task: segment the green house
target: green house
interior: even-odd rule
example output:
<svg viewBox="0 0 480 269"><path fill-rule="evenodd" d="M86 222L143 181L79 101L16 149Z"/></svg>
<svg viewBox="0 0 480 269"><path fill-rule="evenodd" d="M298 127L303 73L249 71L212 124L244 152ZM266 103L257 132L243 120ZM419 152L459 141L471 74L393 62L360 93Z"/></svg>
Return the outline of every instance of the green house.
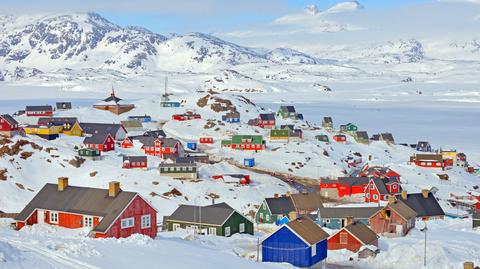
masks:
<svg viewBox="0 0 480 269"><path fill-rule="evenodd" d="M269 137L271 141L288 141L290 136L290 132L292 132L288 129L273 129L269 131L271 132L270 133Z"/></svg>
<svg viewBox="0 0 480 269"><path fill-rule="evenodd" d="M165 218L164 228L169 231L175 231L178 229L194 230L196 234L224 236L228 237L236 233L254 234L254 227L253 222L248 219L244 216L225 203L220 203L207 206L180 205L171 215Z"/></svg>
<svg viewBox="0 0 480 269"><path fill-rule="evenodd" d="M351 123L347 123L349 124L341 125L340 127L340 131L343 132L348 132L353 133L358 131L358 127L355 125Z"/></svg>
<svg viewBox="0 0 480 269"><path fill-rule="evenodd" d="M354 133L354 138L358 143L365 144L369 144L370 142L370 140L367 132L365 131L358 131Z"/></svg>
<svg viewBox="0 0 480 269"><path fill-rule="evenodd" d="M329 142L329 139L327 135L317 135L316 134L315 139L322 142Z"/></svg>
<svg viewBox="0 0 480 269"><path fill-rule="evenodd" d="M272 224L286 216L288 217L291 212L296 212L296 209L292 200L290 196L286 197L265 198L262 204L259 208L256 213L255 218L256 223L261 223Z"/></svg>
<svg viewBox="0 0 480 269"><path fill-rule="evenodd" d="M82 157L93 158L97 158L101 157L101 151L98 149L87 148L83 148L78 150L78 155Z"/></svg>
<svg viewBox="0 0 480 269"><path fill-rule="evenodd" d="M284 119L290 118L293 119L297 119L297 114L294 106L280 106L279 111L278 109L277 115L283 118Z"/></svg>
<svg viewBox="0 0 480 269"><path fill-rule="evenodd" d="M473 219L472 226L474 228L480 227L480 212L475 212L477 213L473 213L472 218Z"/></svg>
<svg viewBox="0 0 480 269"><path fill-rule="evenodd" d="M228 147L233 149L248 150L263 150L265 149L265 145L266 143L262 135L235 135L231 137L233 138L232 139L226 140L222 140L221 142L221 146L224 147Z"/></svg>

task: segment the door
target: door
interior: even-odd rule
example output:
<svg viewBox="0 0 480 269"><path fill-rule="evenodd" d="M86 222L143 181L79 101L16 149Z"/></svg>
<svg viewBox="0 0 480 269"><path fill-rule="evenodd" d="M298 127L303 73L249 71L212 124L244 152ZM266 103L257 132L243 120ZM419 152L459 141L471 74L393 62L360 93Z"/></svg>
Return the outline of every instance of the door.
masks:
<svg viewBox="0 0 480 269"><path fill-rule="evenodd" d="M43 210L39 210L41 209L37 210L37 221L40 225L40 223L44 223L45 221L45 211Z"/></svg>
<svg viewBox="0 0 480 269"><path fill-rule="evenodd" d="M214 227L209 227L208 230L208 234L211 235L216 235L216 228Z"/></svg>
<svg viewBox="0 0 480 269"><path fill-rule="evenodd" d="M239 226L239 231L240 233L244 233L245 231L245 223L240 223Z"/></svg>
<svg viewBox="0 0 480 269"><path fill-rule="evenodd" d="M175 231L180 228L180 224L178 224L174 223L172 228L173 230L174 231Z"/></svg>
<svg viewBox="0 0 480 269"><path fill-rule="evenodd" d="M226 227L225 230L225 236L228 237L230 236L230 227Z"/></svg>
<svg viewBox="0 0 480 269"><path fill-rule="evenodd" d="M403 225L399 224L397 224L396 227L396 234L398 235L402 235L403 233Z"/></svg>

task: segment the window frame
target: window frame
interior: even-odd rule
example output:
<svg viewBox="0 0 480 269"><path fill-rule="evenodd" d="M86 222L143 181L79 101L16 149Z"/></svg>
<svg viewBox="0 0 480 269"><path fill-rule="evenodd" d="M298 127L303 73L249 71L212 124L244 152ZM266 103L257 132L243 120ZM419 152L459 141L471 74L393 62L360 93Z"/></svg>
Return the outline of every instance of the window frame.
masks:
<svg viewBox="0 0 480 269"><path fill-rule="evenodd" d="M50 211L49 214L49 222L51 223L58 224L59 222L59 212L57 211Z"/></svg>
<svg viewBox="0 0 480 269"><path fill-rule="evenodd" d="M141 229L144 229L151 228L151 215L149 214L145 214L147 215L142 215L141 218ZM148 224L147 222L148 219Z"/></svg>
<svg viewBox="0 0 480 269"><path fill-rule="evenodd" d="M134 217L131 217L127 218L121 219L121 229L125 229L134 227L135 225L135 219ZM129 223L127 223L127 225L124 224L124 222L130 222L131 220L131 224Z"/></svg>

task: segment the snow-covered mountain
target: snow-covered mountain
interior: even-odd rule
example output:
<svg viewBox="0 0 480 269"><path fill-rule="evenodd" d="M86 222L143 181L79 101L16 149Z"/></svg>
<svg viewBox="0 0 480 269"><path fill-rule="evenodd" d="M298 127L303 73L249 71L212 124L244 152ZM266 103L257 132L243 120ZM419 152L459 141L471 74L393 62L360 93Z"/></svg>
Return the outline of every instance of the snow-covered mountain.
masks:
<svg viewBox="0 0 480 269"><path fill-rule="evenodd" d="M318 61L313 57L300 52L284 49L270 51L266 50L256 50L231 43L212 36L200 33L192 33L184 35L174 35L167 37L139 27L121 27L110 22L96 13L80 13L78 14L25 17L6 16L0 17L0 64L4 70L1 77L14 78L21 78L64 68L78 69L83 68L91 68L99 70L113 70L125 73L154 72L158 69L180 71L207 70L221 66L225 67L239 64L272 62L279 63L305 63L314 64Z"/></svg>

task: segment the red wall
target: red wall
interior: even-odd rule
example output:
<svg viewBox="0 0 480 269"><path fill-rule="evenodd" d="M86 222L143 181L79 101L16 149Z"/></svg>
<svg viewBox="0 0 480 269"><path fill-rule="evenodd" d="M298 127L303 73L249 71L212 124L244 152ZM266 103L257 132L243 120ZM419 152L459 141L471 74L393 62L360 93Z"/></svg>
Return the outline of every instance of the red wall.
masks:
<svg viewBox="0 0 480 269"><path fill-rule="evenodd" d="M112 225L105 235L101 234L97 234L96 237L111 237L122 238L127 237L135 233L143 234L151 237L155 239L157 232L157 211L153 208L138 195L134 200L129 206L121 215ZM141 215L151 214L151 227L146 229L141 229ZM131 228L121 229L121 219L133 217L135 218L134 227Z"/></svg>
<svg viewBox="0 0 480 269"><path fill-rule="evenodd" d="M363 245L363 244L350 234L342 229L343 230L339 232L330 238L328 239L328 243L327 243L329 251L330 250L346 249L356 253ZM340 234L345 232L348 236L347 237L347 244L340 244ZM373 242L373 246L374 245L378 247L378 240L377 240Z"/></svg>
<svg viewBox="0 0 480 269"><path fill-rule="evenodd" d="M12 126L5 120L3 120L3 124L1 121L0 124L0 131L16 131L18 130L18 126L15 127L17 128L12 128ZM3 118L1 117L0 117L1 120Z"/></svg>
<svg viewBox="0 0 480 269"><path fill-rule="evenodd" d="M43 112L36 114L34 114L30 112L25 113L28 115L26 116L34 116L38 117L51 116L53 115L53 112L51 111L43 111Z"/></svg>

